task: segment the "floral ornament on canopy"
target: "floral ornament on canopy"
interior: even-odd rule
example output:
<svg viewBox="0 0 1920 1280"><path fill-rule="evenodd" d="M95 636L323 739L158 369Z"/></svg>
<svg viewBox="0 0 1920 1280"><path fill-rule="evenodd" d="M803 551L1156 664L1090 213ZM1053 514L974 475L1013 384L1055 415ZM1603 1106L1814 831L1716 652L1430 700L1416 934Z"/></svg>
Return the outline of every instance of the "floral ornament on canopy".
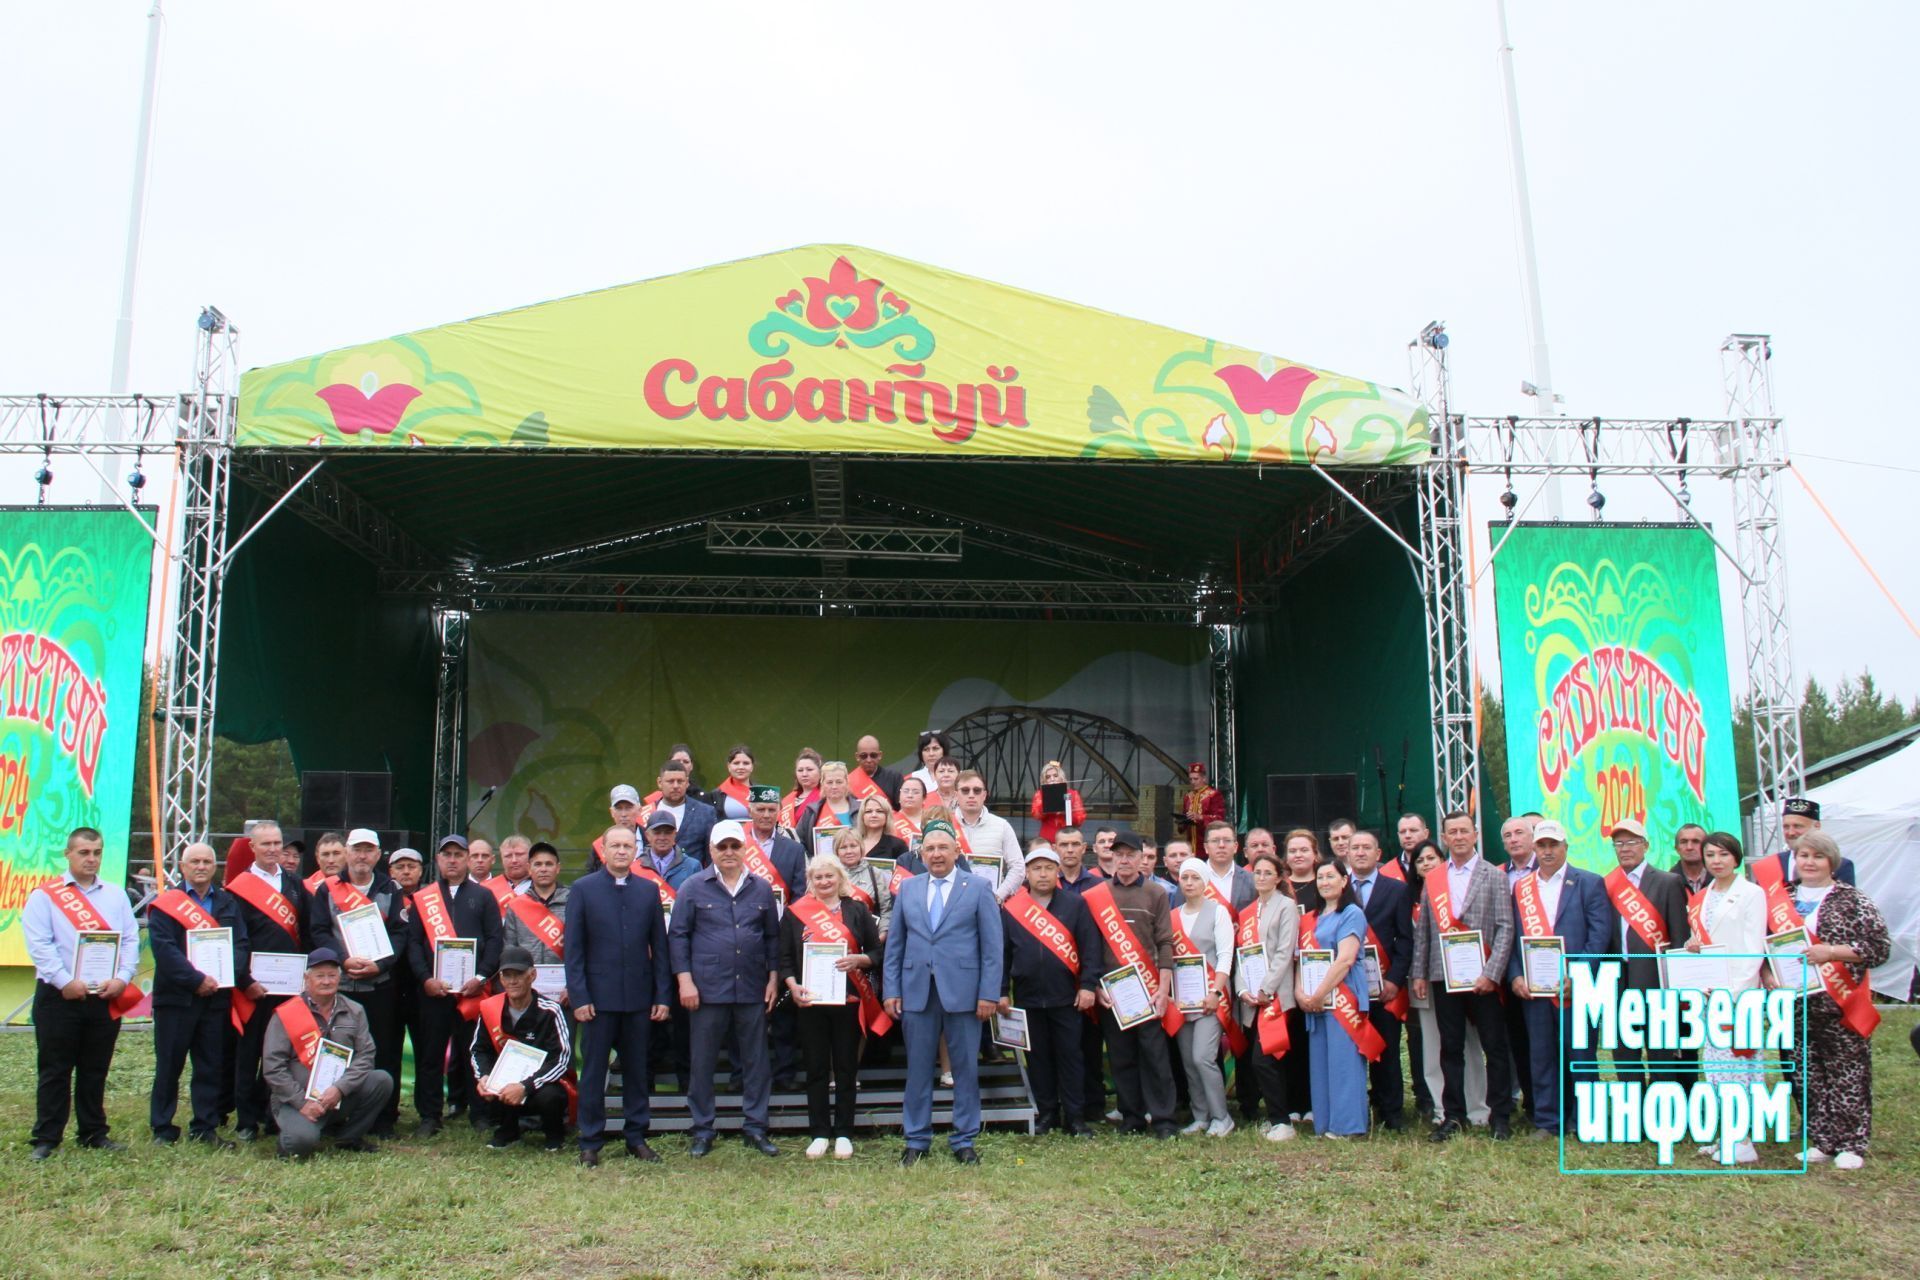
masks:
<svg viewBox="0 0 1920 1280"><path fill-rule="evenodd" d="M415 339L402 337L379 344L375 349L321 357L287 368L255 394L248 412L296 420L313 432L306 442L311 445L416 446L501 442L488 433L471 430L448 432L441 419L469 424L483 413L477 392L467 377L438 369L426 348ZM237 444L251 443L243 433Z"/></svg>
<svg viewBox="0 0 1920 1280"><path fill-rule="evenodd" d="M893 353L903 362L924 362L936 349L933 334L912 315L910 305L887 288L879 278L863 277L845 255L838 257L825 277L803 276L804 293L796 288L774 299L774 309L749 329L749 345L757 354L776 358L791 350L790 336L808 346L869 349L893 343Z"/></svg>

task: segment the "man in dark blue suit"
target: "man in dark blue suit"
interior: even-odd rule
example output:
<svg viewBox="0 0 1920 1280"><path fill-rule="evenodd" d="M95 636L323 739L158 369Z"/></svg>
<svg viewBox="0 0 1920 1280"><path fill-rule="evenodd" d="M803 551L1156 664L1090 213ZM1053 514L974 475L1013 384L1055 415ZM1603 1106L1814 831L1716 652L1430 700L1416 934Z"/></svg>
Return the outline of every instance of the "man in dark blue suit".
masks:
<svg viewBox="0 0 1920 1280"><path fill-rule="evenodd" d="M951 824L936 818L924 824L920 854L927 871L906 881L896 899L884 965L887 1012L902 1023L908 1054L908 1077L902 1105L906 1145L900 1163L908 1168L925 1158L931 1146L933 1098L938 1043L945 1040L953 1077L953 1126L948 1141L955 1161L978 1164L974 1143L981 1126L977 1057L980 1025L994 1014L1001 994L1004 938L1000 911L991 884L969 872L957 870L958 838Z"/></svg>
<svg viewBox="0 0 1920 1280"><path fill-rule="evenodd" d="M623 1067L623 1135L629 1154L652 1163L660 1159L647 1142L651 1108L645 1084L649 1022L665 1021L669 1014L670 972L665 914L658 886L631 872L638 845L632 829L617 825L607 830L601 841L603 866L572 884L566 906L564 962L569 1002L583 1031L582 1062L578 1108L580 1163L595 1168L605 1139L605 1096L610 1056L617 1046Z"/></svg>
<svg viewBox="0 0 1920 1280"><path fill-rule="evenodd" d="M1539 821L1534 832L1538 868L1513 886L1518 937L1557 935L1563 940L1565 956L1617 954L1616 913L1601 876L1566 864L1568 848L1564 830L1557 821ZM1558 1138L1561 1124L1560 1103L1563 1076L1568 1077L1566 1096L1573 1096L1568 1064L1573 1058L1592 1060L1594 1049L1572 1050L1566 1034L1565 1003L1535 996L1526 976L1524 946L1517 940L1506 967L1512 992L1520 1001L1528 1026L1536 1137Z"/></svg>
<svg viewBox="0 0 1920 1280"><path fill-rule="evenodd" d="M1369 1067L1371 1103L1382 1126L1398 1132L1406 1127L1400 1045L1403 1022L1408 1005L1403 993L1413 957L1414 937L1411 923L1412 895L1407 883L1379 874L1382 852L1379 835L1371 830L1355 830L1349 841L1347 855L1352 887L1364 911L1370 932L1378 941L1382 989L1379 998L1369 1001L1368 1018L1387 1046L1385 1052Z"/></svg>
<svg viewBox="0 0 1920 1280"><path fill-rule="evenodd" d="M690 1037L688 1103L692 1125L690 1155L701 1158L712 1150L715 1122L715 1077L720 1049L725 1044L743 1089L743 1142L766 1156L779 1154L768 1135L771 1075L767 1049L767 1019L778 994L779 911L769 882L746 869L743 827L728 819L712 828L711 865L685 882L677 897L668 939L682 1007L688 1011Z"/></svg>
<svg viewBox="0 0 1920 1280"><path fill-rule="evenodd" d="M227 1068L225 1034L231 1015L231 987L219 987L215 977L193 966L187 948L189 928L230 928L234 981L244 982L248 972L249 942L238 899L214 883L219 863L211 846L199 842L186 847L181 860L183 886L160 895L147 915L155 968L152 997L156 1067L150 1098L150 1123L155 1142L168 1146L178 1141L181 1132L175 1121L181 1073L190 1056L193 1066L189 1138L216 1147L233 1147L233 1143L218 1137L220 1100Z"/></svg>

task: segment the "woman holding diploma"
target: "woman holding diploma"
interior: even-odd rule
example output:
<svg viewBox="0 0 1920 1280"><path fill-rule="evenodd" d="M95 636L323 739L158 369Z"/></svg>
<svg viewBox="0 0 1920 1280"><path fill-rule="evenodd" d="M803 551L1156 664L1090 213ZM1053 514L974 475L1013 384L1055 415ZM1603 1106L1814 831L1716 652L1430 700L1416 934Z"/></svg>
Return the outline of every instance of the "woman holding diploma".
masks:
<svg viewBox="0 0 1920 1280"><path fill-rule="evenodd" d="M1347 869L1335 860L1321 865L1316 874L1316 891L1324 905L1315 918L1313 947L1333 953L1331 963L1311 990L1302 979L1296 998L1306 1013L1310 1063L1312 1111L1317 1132L1328 1139L1361 1136L1367 1132L1370 1112L1367 1093L1368 1069L1363 1044L1378 1056L1379 1035L1364 1016L1368 1006L1365 976L1359 958L1367 932L1366 918L1351 888Z"/></svg>
<svg viewBox="0 0 1920 1280"><path fill-rule="evenodd" d="M1284 873L1278 856L1269 850L1254 855L1249 863L1256 890L1256 900L1242 911L1236 925L1236 967L1233 975L1237 1016L1251 1043L1255 1075L1271 1121L1263 1132L1269 1141L1285 1141L1297 1136L1289 1120L1286 1074L1280 1058L1289 1051L1305 1053L1305 1045L1292 1046L1287 1035L1285 1013L1295 1005L1293 962L1299 925L1297 905L1280 887Z"/></svg>
<svg viewBox="0 0 1920 1280"><path fill-rule="evenodd" d="M1796 879L1768 890L1771 933L1804 927L1807 943L1804 960L1809 967L1804 1036L1807 1044L1807 1160L1820 1163L1831 1158L1836 1169L1861 1169L1871 1133L1871 1035L1879 1021L1865 971L1887 961L1890 950L1889 932L1878 908L1856 888L1835 879L1844 859L1835 840L1817 829L1799 838L1794 859Z"/></svg>
<svg viewBox="0 0 1920 1280"><path fill-rule="evenodd" d="M1234 1130L1219 1059L1222 1029L1218 1012L1223 1001L1229 1000L1235 927L1227 911L1209 895L1205 861L1188 857L1178 871L1182 902L1174 914L1175 999L1183 998L1183 958L1197 957L1203 962L1204 1000L1199 1010L1186 1009L1177 1033L1177 1045L1187 1074L1193 1120L1182 1132L1222 1138Z"/></svg>
<svg viewBox="0 0 1920 1280"><path fill-rule="evenodd" d="M1692 933L1685 950L1699 954L1707 945L1736 957L1726 961L1731 981L1726 990L1735 995L1762 986L1766 932L1766 905L1764 891L1743 876L1744 855L1739 839L1726 832L1712 832L1704 840L1704 865L1711 880L1706 888L1690 897L1688 908ZM1707 1082L1739 1084L1753 1077L1751 1070L1736 1066L1742 1059L1732 1051L1708 1044L1701 1046L1702 1073ZM1731 1157L1738 1163L1756 1163L1759 1157L1751 1141L1738 1142ZM1716 1155L1718 1143L1700 1147L1700 1155Z"/></svg>
<svg viewBox="0 0 1920 1280"><path fill-rule="evenodd" d="M830 1145L836 1159L851 1159L856 1100L856 1076L861 1037L868 1028L881 1035L891 1020L874 1027L873 1022L883 1017L871 978L880 963L880 938L874 916L851 892L854 886L841 859L829 854L813 856L808 865L806 894L795 901L781 920L778 959L780 980L797 1007L797 1029L806 1072L811 1141L805 1152L809 1160L826 1156ZM829 978L822 965L841 975L844 997L832 1003L820 998L816 988ZM858 838L850 829L845 838L857 852ZM835 1085L831 1108L829 1104L829 1072ZM838 947L837 959L826 954Z"/></svg>

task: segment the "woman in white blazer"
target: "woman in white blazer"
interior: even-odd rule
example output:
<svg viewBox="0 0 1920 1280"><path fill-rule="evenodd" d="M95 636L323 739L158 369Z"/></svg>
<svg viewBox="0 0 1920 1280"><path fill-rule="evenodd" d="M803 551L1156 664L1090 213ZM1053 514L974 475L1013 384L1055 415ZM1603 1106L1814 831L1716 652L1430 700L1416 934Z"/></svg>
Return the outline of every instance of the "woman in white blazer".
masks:
<svg viewBox="0 0 1920 1280"><path fill-rule="evenodd" d="M1761 987L1767 932L1767 907L1765 891L1741 874L1744 861L1740 840L1727 832L1712 832L1704 840L1705 867L1712 880L1689 907L1695 928L1686 950L1697 953L1707 944L1731 954L1732 983L1726 990L1736 994ZM1751 1078L1751 1063L1742 1064L1732 1049L1716 1047L1709 1043L1701 1049L1703 1078L1709 1083L1740 1083ZM1754 1163L1759 1159L1752 1142L1737 1143L1730 1159L1738 1163ZM1699 1148L1702 1155L1718 1157L1717 1143Z"/></svg>
<svg viewBox="0 0 1920 1280"><path fill-rule="evenodd" d="M1267 1005L1277 1003L1282 1012L1295 1007L1294 963L1299 926L1297 906L1289 895L1279 890L1285 873L1277 854L1264 851L1251 859L1249 867L1256 889L1256 900L1241 911L1242 919L1255 915L1266 974L1256 987L1249 983L1249 968L1236 958L1233 977L1236 996L1236 1014L1251 1042L1255 1076L1270 1117L1262 1136L1272 1141L1285 1141L1297 1136L1289 1118L1286 1074L1280 1059L1270 1056L1260 1045L1260 1014ZM1305 1043L1290 1046L1290 1052L1306 1052Z"/></svg>

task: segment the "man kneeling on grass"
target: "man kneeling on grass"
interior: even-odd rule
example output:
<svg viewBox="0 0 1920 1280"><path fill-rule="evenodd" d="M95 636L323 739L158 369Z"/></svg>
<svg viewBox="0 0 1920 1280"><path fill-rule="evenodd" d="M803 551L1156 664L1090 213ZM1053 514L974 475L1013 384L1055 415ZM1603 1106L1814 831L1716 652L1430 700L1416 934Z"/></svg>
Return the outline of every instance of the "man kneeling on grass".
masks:
<svg viewBox="0 0 1920 1280"><path fill-rule="evenodd" d="M563 1081L571 1065L570 1038L559 1003L533 992L534 960L530 950L511 945L502 950L497 975L504 992L482 999L470 1056L476 1090L489 1111L495 1132L487 1147L503 1151L520 1141L522 1116L530 1114L540 1118L547 1151L560 1151L565 1143L567 1095Z"/></svg>
<svg viewBox="0 0 1920 1280"><path fill-rule="evenodd" d="M337 1149L364 1152L378 1149L364 1138L380 1115L395 1086L390 1074L373 1066L375 1049L363 1007L339 993L342 960L331 948L319 948L308 955L304 994L277 1007L265 1033L262 1070L279 1130L278 1153L283 1159L309 1156L326 1133L335 1137ZM316 1072L324 1083L344 1061L344 1067L323 1089L312 1088Z"/></svg>

